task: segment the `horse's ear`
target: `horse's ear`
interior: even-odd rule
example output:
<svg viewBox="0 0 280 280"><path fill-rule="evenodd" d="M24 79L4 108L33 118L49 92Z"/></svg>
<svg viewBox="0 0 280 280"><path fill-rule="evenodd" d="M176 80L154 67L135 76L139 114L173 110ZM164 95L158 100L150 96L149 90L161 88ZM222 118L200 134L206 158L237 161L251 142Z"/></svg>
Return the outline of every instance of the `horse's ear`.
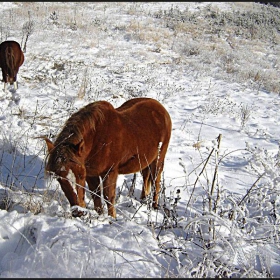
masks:
<svg viewBox="0 0 280 280"><path fill-rule="evenodd" d="M82 138L78 144L76 144L75 148L78 154L78 156L81 156L83 152L84 148L84 141Z"/></svg>
<svg viewBox="0 0 280 280"><path fill-rule="evenodd" d="M49 154L54 147L54 145L51 140L50 140L46 137L44 137L44 141L45 139L47 146Z"/></svg>

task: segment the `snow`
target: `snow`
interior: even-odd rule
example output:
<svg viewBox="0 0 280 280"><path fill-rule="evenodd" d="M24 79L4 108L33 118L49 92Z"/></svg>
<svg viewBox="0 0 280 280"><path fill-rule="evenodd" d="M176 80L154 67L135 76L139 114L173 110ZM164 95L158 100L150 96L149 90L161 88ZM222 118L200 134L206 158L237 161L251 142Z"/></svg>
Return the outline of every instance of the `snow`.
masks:
<svg viewBox="0 0 280 280"><path fill-rule="evenodd" d="M257 89L249 79L242 81L223 73L217 64L209 68L206 60L202 62L207 56L201 48L201 56L187 56L164 23L151 15L159 11L177 7L181 11L199 11L211 4L214 10L227 11L258 8L256 3L176 2L57 3L43 2L21 3L1 2L0 10L4 17L12 17L13 24L6 39L22 42L22 26L28 19L29 11L35 23L35 29L28 39L25 60L18 73L18 90L8 85L8 93L0 91L0 277L13 277L109 277L213 277L218 276L259 277L280 277L279 243L280 131L279 94L261 87ZM165 162L162 183L165 189L160 198L161 207L158 211L149 209L149 203L140 203L142 180L137 173L135 189L132 188L133 174L118 176L116 205L117 219L113 219L105 213L100 216L94 211L90 193L87 188L85 216L73 218L69 204L56 179L47 177L44 170L47 151L45 142L40 136L46 135L53 141L70 115L90 102L105 100L118 107L128 99L140 96L152 97L161 102L170 114L173 128ZM263 56L270 60L274 68L279 72L279 47L265 48L261 40L253 52L259 64L263 63ZM74 189L75 176L70 169L68 175ZM239 47L245 51L240 56L246 58L248 51L243 45ZM58 18L49 17L55 11ZM188 44L195 46L195 39ZM215 231L208 229L215 224ZM163 143L159 142L158 151ZM215 58L208 58L211 63Z"/></svg>

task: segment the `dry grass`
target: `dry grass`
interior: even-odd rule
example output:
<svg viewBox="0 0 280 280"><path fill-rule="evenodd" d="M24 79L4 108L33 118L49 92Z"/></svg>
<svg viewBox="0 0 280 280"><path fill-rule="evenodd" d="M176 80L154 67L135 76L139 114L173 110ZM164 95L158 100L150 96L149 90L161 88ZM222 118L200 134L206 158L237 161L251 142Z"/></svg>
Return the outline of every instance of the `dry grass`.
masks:
<svg viewBox="0 0 280 280"><path fill-rule="evenodd" d="M23 27L18 25L16 18L28 18L28 12L31 11L31 19L35 21L35 37L42 28L46 30L46 36L50 36L56 24L60 29L60 41L66 41L71 36L78 37L73 48L84 46L91 48L99 48L100 44L104 39L111 38L119 40L132 40L140 44L150 44L152 49L166 52L173 50L178 58L176 63L193 67L193 72L202 69L209 75L221 79L227 79L231 74L231 79L235 81L250 84L255 88L261 87L265 90L280 93L280 86L275 77L279 76L278 58L280 54L280 37L279 32L273 32L273 28L260 25L251 27L244 26L251 23L236 12L251 13L252 17L263 14L266 8L268 18L274 16L270 8L256 4L252 2L247 3L235 2L231 4L234 13L243 20L245 25L241 27L230 21L230 12L222 11L210 4L196 12L177 10L175 6L170 10L145 13L145 3L109 3L97 2L90 4L95 16L83 9L83 3L47 3L25 2L17 4L21 9L12 9L9 14L4 15L7 23L9 16L15 25L18 35L12 35L21 39L20 31ZM109 8L115 10L116 19L109 17L107 12ZM118 21L122 16L132 15L131 21ZM4 28L2 39L9 31ZM54 12L57 16L56 20L51 19ZM222 71L212 71L218 67ZM107 45L108 50L112 51L111 46ZM107 51L102 49L101 54ZM272 53L276 58L271 58ZM259 77L255 78L258 72Z"/></svg>

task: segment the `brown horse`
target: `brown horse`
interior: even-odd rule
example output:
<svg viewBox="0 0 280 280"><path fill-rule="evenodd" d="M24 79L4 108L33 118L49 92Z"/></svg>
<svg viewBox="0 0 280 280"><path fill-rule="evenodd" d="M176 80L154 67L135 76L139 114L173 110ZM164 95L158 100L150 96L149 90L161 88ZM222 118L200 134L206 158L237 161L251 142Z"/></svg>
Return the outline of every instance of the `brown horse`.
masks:
<svg viewBox="0 0 280 280"><path fill-rule="evenodd" d="M141 171L143 178L142 200L150 194L151 185L155 186L153 198L153 208L157 208L160 189L160 181L171 133L171 119L165 108L156 100L149 98L136 98L128 101L116 109L108 102L102 101L93 102L82 108L68 119L54 143L45 137L49 153L47 158L46 171L51 174L55 175L71 205L85 207L85 181L91 191L95 210L100 214L104 212L101 200L101 186L103 186L103 197L107 204L108 214L115 218L117 213L115 209L116 183L118 174L129 174ZM81 216L82 212L72 212L72 216Z"/></svg>
<svg viewBox="0 0 280 280"><path fill-rule="evenodd" d="M6 85L7 83L14 84L15 89L19 88L18 87L17 84L17 76L19 69L19 67L23 64L24 60L24 55L21 49L19 44L15 41L5 41L0 44L0 66L2 70L2 74L4 85L4 91L6 91Z"/></svg>

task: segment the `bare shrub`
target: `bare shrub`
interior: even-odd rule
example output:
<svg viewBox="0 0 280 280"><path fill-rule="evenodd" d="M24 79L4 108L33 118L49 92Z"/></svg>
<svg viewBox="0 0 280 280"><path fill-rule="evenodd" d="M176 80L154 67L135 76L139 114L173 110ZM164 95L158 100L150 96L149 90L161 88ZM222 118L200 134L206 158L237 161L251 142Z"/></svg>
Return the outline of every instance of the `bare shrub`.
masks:
<svg viewBox="0 0 280 280"><path fill-rule="evenodd" d="M27 42L30 36L34 31L35 27L35 23L32 19L31 21L31 13L29 10L28 14L29 16L29 20L23 24L22 31L22 41L21 45L22 45L23 52L26 52Z"/></svg>
<svg viewBox="0 0 280 280"><path fill-rule="evenodd" d="M240 115L241 125L241 129L243 129L248 121L251 114L251 108L247 105L242 104L241 108L240 109Z"/></svg>

